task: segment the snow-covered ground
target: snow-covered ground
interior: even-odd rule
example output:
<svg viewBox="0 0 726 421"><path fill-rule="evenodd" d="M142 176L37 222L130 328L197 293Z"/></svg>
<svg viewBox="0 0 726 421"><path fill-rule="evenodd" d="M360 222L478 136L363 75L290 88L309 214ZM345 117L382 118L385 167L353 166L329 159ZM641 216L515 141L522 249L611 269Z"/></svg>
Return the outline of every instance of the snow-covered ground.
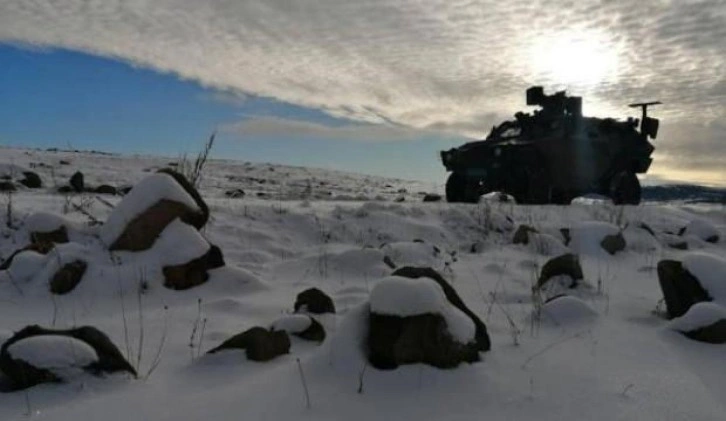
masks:
<svg viewBox="0 0 726 421"><path fill-rule="evenodd" d="M121 197L88 193L63 195L54 192L78 169L85 174L86 184L133 185L174 159L12 149L0 149L0 172L36 171L45 187L1 196L0 256L4 258L28 242L27 226L68 224L72 247L66 253L95 261L75 290L63 296L51 295L32 272L44 259L31 253L12 265L19 273L0 282L0 341L27 325L64 328L91 324L107 333L140 374L137 380L123 373L100 378L82 374L63 384L47 384L0 396L0 419L78 420L340 420L510 420L527 419L550 420L726 420L726 346L694 342L675 330L695 322L685 318L680 324L665 320L655 266L660 260L672 258L706 271L707 282L717 290L726 284L723 261L694 256L693 251L726 260L726 209L721 205L646 204L636 207L616 207L598 200L582 199L570 206L523 206L489 200L473 206L422 202L422 193L441 193L442 186L323 170L214 160L206 167L200 190L212 213L202 235L222 250L228 267L212 270L209 282L186 291L167 290L156 272L135 271L127 264L119 264L100 251L99 227L87 227L89 220L105 221ZM419 364L382 372L367 365L361 345L365 340L367 305L372 288L393 272L384 258L396 265L430 266L439 271L487 326L493 347L476 363L445 371ZM205 352L252 326L268 326L293 310L296 294L312 286L332 296L338 314L315 315L328 332L322 345L292 336L291 353L265 363L247 361L243 352L226 351L206 356ZM549 258L569 251L579 254L585 278L567 299L550 300L533 291L540 269ZM627 248L611 256L598 246L603 236L622 231ZM522 223L538 229L527 245L512 245L514 230ZM386 311L395 312L393 299L402 293L398 289L385 300ZM722 311L716 302L703 307L710 318ZM16 230L5 227L8 208L17 222ZM244 189L244 198L226 198L225 191ZM173 254L176 244L168 242L154 249ZM720 236L718 244L704 241L714 228ZM691 250L677 250L666 245L685 241ZM63 218L30 217L37 212L54 213ZM565 246L561 228L569 228L570 242ZM419 298L423 301L437 290L424 290ZM16 352L37 355L18 346ZM677 232L690 225L682 238ZM640 226L645 222L655 236ZM143 257L154 260L153 250Z"/></svg>

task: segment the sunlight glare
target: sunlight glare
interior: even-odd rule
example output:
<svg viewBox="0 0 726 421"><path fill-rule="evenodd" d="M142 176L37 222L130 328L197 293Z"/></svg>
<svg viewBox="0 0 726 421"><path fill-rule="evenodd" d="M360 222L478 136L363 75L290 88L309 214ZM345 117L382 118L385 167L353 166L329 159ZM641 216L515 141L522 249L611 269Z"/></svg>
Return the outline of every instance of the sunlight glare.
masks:
<svg viewBox="0 0 726 421"><path fill-rule="evenodd" d="M616 79L618 72L618 52L616 46L608 37L601 33L590 31L572 31L574 32L559 33L542 37L532 46L531 57L535 73L547 78L549 82L556 84L593 86Z"/></svg>

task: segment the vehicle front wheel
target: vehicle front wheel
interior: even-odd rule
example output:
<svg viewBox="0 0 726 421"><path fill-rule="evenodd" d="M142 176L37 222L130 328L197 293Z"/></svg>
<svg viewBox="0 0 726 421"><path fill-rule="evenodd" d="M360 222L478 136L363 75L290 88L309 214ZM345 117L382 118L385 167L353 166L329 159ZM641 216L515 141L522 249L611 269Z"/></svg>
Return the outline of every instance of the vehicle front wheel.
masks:
<svg viewBox="0 0 726 421"><path fill-rule="evenodd" d="M631 172L624 171L616 175L611 181L610 194L613 203L617 205L638 205L641 200L641 187L637 176Z"/></svg>
<svg viewBox="0 0 726 421"><path fill-rule="evenodd" d="M479 184L470 180L464 175L456 172L452 172L447 179L445 191L447 202L454 203L460 202L465 203L477 203L481 194Z"/></svg>

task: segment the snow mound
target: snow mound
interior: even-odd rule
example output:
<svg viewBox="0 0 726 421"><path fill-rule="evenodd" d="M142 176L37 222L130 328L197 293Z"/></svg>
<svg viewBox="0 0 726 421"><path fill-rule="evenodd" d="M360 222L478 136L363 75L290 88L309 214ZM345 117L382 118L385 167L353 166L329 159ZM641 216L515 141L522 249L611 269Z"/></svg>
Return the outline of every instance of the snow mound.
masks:
<svg viewBox="0 0 726 421"><path fill-rule="evenodd" d="M77 339L59 335L42 335L24 339L14 343L8 347L8 352L13 358L22 360L38 368L49 369L60 369L72 367L84 367L98 361L98 356L95 350L86 343Z"/></svg>
<svg viewBox="0 0 726 421"><path fill-rule="evenodd" d="M439 251L433 246L429 244L421 242L396 242L387 244L380 250L387 256L398 266L410 266L431 267L435 266L438 259Z"/></svg>
<svg viewBox="0 0 726 421"><path fill-rule="evenodd" d="M701 285L715 301L726 304L726 259L706 253L698 252L692 252L685 255L682 260L683 267L697 279Z"/></svg>
<svg viewBox="0 0 726 421"><path fill-rule="evenodd" d="M618 227L609 223L597 221L587 221L577 225L570 230L571 241L568 246L580 254L606 254L605 250L601 247L601 243L606 236L612 235L616 235L621 231Z"/></svg>
<svg viewBox="0 0 726 421"><path fill-rule="evenodd" d="M687 332L699 329L713 324L721 320L726 320L726 309L720 305L712 302L701 302L693 305L683 316L673 319L669 324L669 328L681 332Z"/></svg>
<svg viewBox="0 0 726 421"><path fill-rule="evenodd" d="M527 247L530 251L546 256L554 256L566 254L572 252L569 248L563 244L561 240L549 234L543 233L529 233L529 241Z"/></svg>
<svg viewBox="0 0 726 421"><path fill-rule="evenodd" d="M449 331L456 340L461 343L469 343L475 339L475 324L469 317L451 304L447 299L442 288L433 280L426 278L413 279L394 276L390 276L379 281L372 290L370 296L370 311L377 314L404 317L428 314L438 314L444 317Z"/></svg>
<svg viewBox="0 0 726 421"><path fill-rule="evenodd" d="M704 220L699 219L695 219L686 225L681 233L684 236L694 236L703 241L712 242L717 242L719 238L720 233L714 225Z"/></svg>
<svg viewBox="0 0 726 421"><path fill-rule="evenodd" d="M25 227L30 232L48 232L55 231L63 227L67 227L69 224L67 220L61 216L56 214L44 212L39 212L32 214L25 219Z"/></svg>
<svg viewBox="0 0 726 421"><path fill-rule="evenodd" d="M597 312L588 304L584 301L576 297L567 295L554 298L544 304L542 308L542 313L546 319L551 320L557 324L565 324L591 320L597 317Z"/></svg>
<svg viewBox="0 0 726 421"><path fill-rule="evenodd" d="M22 283L27 281L33 277L37 272L45 266L48 256L29 250L19 253L14 257L10 266L7 271L13 282L17 282Z"/></svg>
<svg viewBox="0 0 726 421"><path fill-rule="evenodd" d="M196 202L172 176L162 173L158 173L142 179L123 199L114 209L100 230L100 238L106 245L110 246L123 232L128 223L159 201L164 199L180 203L195 211L201 211Z"/></svg>
<svg viewBox="0 0 726 421"><path fill-rule="evenodd" d="M195 228L183 222L178 217L168 225L162 232L149 253L155 256L165 265L178 265L186 263L203 255L210 249L210 245Z"/></svg>
<svg viewBox="0 0 726 421"><path fill-rule="evenodd" d="M271 326L272 330L281 330L291 334L302 332L309 328L312 323L312 319L308 315L294 314L282 317L273 322Z"/></svg>

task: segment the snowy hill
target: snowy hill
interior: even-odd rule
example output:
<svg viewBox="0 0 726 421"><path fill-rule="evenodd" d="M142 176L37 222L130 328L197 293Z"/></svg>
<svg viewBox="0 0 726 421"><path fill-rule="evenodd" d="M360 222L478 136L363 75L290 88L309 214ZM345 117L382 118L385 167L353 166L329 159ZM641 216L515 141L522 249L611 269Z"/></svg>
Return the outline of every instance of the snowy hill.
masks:
<svg viewBox="0 0 726 421"><path fill-rule="evenodd" d="M524 206L487 200L475 205L422 202L422 193L440 193L442 186L317 169L226 161L210 161L199 190L209 209L209 220L199 232L170 223L151 248L141 251L110 251L102 240L105 220L114 220L113 210L130 208L122 197L97 193L56 193L77 170L83 172L86 186L106 184L116 187L135 185L169 163L170 159L66 152L1 149L2 170L14 181L25 171L35 171L43 181L41 189L19 188L2 196L0 255L4 260L31 242L34 232L64 229L69 240L46 253L26 251L15 256L8 270L0 271L0 343L28 324L63 330L88 324L104 331L140 375L75 373L65 383L50 383L0 395L0 419L76 420L80 418L111 420L336 420L340 419L553 420L721 420L726 418L726 345L693 341L678 329L698 327L701 320L715 321L724 313L718 300L675 322L667 321L657 270L658 262L669 259L693 266L705 254L709 263L691 269L705 278L704 286L720 292L726 279L721 263L726 257L726 210L723 205L651 203L621 207L593 199L580 199L570 206ZM402 365L394 370L377 370L367 362L365 350L371 291L397 268L408 265L432 267L455 289L467 307L486 324L492 347L475 362L444 370L421 364ZM304 330L311 324L306 318L282 318L293 313L297 294L314 286L332 297L336 314L310 314L327 332L322 343L290 335L289 352L265 362L248 361L244 352L233 350L205 354L229 338L252 327L286 326L285 330ZM426 305L417 305L398 284L376 290L387 313L407 315L439 308L448 317L466 317L442 304L443 296L434 283L414 292ZM165 287L165 269L209 252L211 244L220 248L227 266L207 270L208 279L184 291ZM18 343L13 354L79 366L73 350L87 363L101 358L83 343L75 343L61 356L45 359L33 343ZM83 276L70 292L54 295L47 288L55 270L78 259L88 262ZM582 277L556 274L543 279L546 262L565 253L578 255ZM515 232L523 225L531 226L526 243L514 244ZM605 238L620 236L611 252L602 247ZM228 196L227 191L244 190L243 197ZM180 197L184 192L166 192L164 197Z"/></svg>

